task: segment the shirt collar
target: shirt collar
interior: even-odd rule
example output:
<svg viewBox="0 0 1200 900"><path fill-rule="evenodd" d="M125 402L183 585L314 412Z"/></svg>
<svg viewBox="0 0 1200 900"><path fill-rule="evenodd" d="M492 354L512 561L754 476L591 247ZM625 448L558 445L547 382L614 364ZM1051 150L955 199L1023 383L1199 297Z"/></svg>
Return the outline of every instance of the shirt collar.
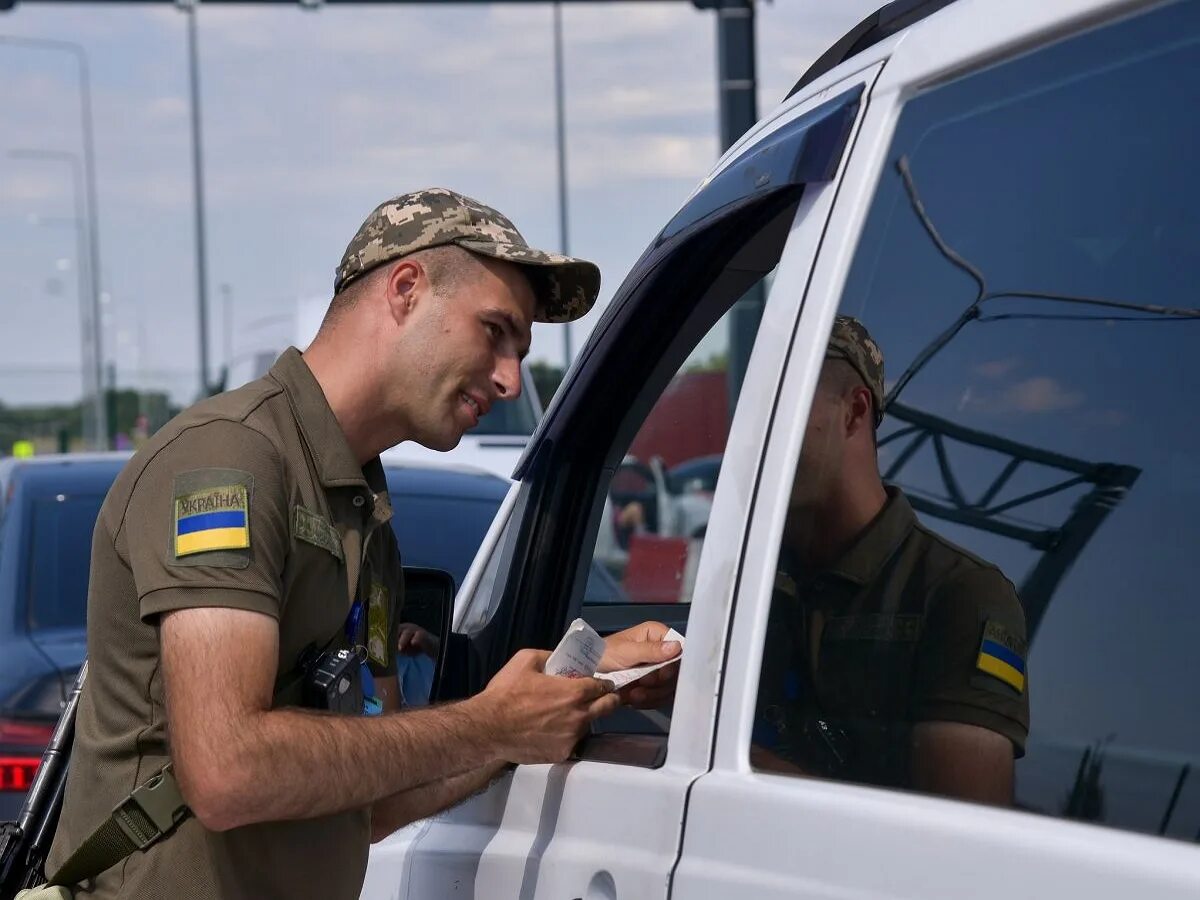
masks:
<svg viewBox="0 0 1200 900"><path fill-rule="evenodd" d="M373 492L386 494L386 483L381 463L377 457L360 466L346 439L344 432L328 404L324 392L299 351L294 347L290 347L279 357L268 375L281 385L288 399L302 435L310 450L322 485L326 487L360 486L367 485Z"/></svg>
<svg viewBox="0 0 1200 900"><path fill-rule="evenodd" d="M889 498L882 509L846 552L826 571L830 574L861 585L869 583L874 580L883 567L905 540L915 525L916 518L908 500L898 488L888 485L885 489Z"/></svg>

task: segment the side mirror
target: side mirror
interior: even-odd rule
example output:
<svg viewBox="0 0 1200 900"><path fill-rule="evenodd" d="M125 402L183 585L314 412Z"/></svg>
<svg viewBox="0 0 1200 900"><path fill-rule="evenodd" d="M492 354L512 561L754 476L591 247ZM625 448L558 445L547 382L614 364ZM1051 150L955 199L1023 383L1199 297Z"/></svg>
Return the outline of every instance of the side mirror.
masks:
<svg viewBox="0 0 1200 900"><path fill-rule="evenodd" d="M403 650L391 648L397 655L398 674L406 705L421 706L438 701L449 641L456 587L453 577L447 572L431 568L404 567L404 602L398 613L400 621L397 630Z"/></svg>

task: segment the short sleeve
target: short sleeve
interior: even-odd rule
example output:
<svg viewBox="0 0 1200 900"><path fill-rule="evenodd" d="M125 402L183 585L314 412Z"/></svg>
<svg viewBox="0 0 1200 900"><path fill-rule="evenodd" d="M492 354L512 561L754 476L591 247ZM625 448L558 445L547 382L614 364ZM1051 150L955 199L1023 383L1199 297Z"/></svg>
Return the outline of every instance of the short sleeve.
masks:
<svg viewBox="0 0 1200 900"><path fill-rule="evenodd" d="M189 428L155 453L142 470L133 489L122 526L125 546L139 599L141 617L147 621L163 613L183 608L216 607L247 609L279 618L282 592L282 574L289 538L284 472L276 449L262 434L238 422L218 420Z"/></svg>
<svg viewBox="0 0 1200 900"><path fill-rule="evenodd" d="M914 721L951 721L980 726L1010 738L1017 758L1023 755L1029 728L1028 688L1025 665L1026 637L1024 614L1013 585L996 568L981 568L948 578L933 594L917 653L911 716Z"/></svg>

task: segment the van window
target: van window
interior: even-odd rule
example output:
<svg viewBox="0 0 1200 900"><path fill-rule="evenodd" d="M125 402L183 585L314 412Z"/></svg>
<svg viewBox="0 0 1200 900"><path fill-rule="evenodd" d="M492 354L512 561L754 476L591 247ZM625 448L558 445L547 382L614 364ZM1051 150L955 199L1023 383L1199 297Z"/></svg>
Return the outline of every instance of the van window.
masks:
<svg viewBox="0 0 1200 900"><path fill-rule="evenodd" d="M904 108L842 298L837 321L807 425L780 555L760 683L751 761L758 769L940 794L1192 841L1200 839L1200 727L1195 698L1200 679L1200 554L1200 419L1193 410L1200 387L1200 180L1196 168L1200 123L1190 114L1200 100L1200 2L1175 4L1080 35L930 90ZM887 412L876 431L871 371L876 365Z"/></svg>
<svg viewBox="0 0 1200 900"><path fill-rule="evenodd" d="M731 369L731 320L745 316L744 307L734 307L721 318L690 354L649 413L611 479L593 559L612 577L607 589L593 577L584 604L688 604L691 600L696 567L711 512L716 472L707 483L674 477L673 469L694 464L699 460L719 460L725 449L736 396L735 370ZM739 335L742 340L753 340L754 329Z"/></svg>

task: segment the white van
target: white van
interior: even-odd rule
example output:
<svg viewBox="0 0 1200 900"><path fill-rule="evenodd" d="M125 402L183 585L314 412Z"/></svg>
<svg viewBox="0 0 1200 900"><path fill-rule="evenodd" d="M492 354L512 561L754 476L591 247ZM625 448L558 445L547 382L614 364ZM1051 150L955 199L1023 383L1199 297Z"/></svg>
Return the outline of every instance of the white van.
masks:
<svg viewBox="0 0 1200 900"><path fill-rule="evenodd" d="M656 617L687 631L674 708L602 720L569 764L521 767L460 807L403 829L373 848L363 897L553 900L745 898L1191 900L1200 896L1200 515L1200 292L1200 0L961 0L893 3L838 43L784 101L729 151L661 233L624 282L534 436L511 491L457 598L455 626L470 636L484 680L521 646L551 647L578 614L603 631ZM762 664L793 483L827 341L836 314L853 315L870 330L886 359L887 414L877 434L879 466L930 530L996 565L1018 589L1028 635L1028 739L1014 748L1012 801L988 806L826 772L820 777L767 770L754 760ZM665 603L627 604L624 594L584 596L610 480L702 340L706 359L727 333L730 307L771 274L761 322L732 416L717 428L725 452L694 576ZM616 582L683 583L678 547L651 541ZM847 671L867 695L881 687L870 663Z"/></svg>

